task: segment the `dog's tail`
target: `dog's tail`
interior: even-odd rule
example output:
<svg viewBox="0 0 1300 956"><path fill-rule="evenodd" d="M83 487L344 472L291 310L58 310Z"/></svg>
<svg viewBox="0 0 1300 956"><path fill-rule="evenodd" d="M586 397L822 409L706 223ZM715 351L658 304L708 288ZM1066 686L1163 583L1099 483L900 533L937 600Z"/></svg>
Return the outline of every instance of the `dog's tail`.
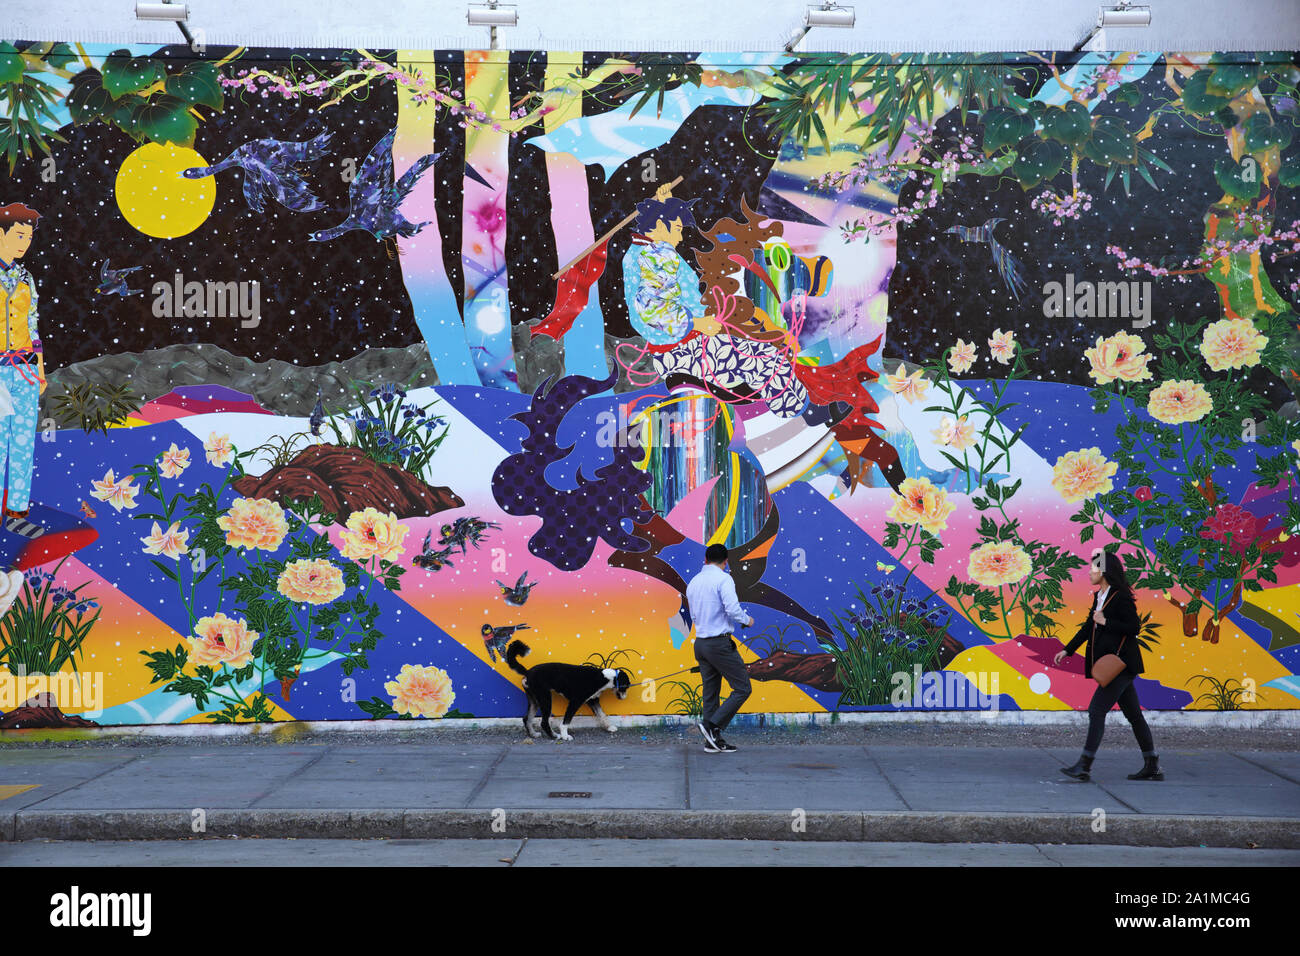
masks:
<svg viewBox="0 0 1300 956"><path fill-rule="evenodd" d="M514 640L507 648L505 655L506 661L509 667L522 675L527 676L528 671L523 665L518 662L519 657L527 656L530 652L530 648L523 642L519 640Z"/></svg>

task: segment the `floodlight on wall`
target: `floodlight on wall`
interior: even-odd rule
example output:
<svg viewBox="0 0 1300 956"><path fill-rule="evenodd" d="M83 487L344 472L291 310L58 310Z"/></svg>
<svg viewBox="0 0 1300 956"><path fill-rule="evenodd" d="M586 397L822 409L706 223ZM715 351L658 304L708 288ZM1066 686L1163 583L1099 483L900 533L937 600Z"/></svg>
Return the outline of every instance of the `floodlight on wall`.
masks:
<svg viewBox="0 0 1300 956"><path fill-rule="evenodd" d="M490 49L498 49L497 27L502 26L516 26L518 22L517 7L513 5L501 5L495 0L490 0L484 5L472 5L468 8L467 21L472 26L490 26Z"/></svg>
<svg viewBox="0 0 1300 956"><path fill-rule="evenodd" d="M1137 28L1149 26L1151 22L1151 11L1149 6L1133 6L1130 0L1119 0L1116 6L1099 8L1096 23L1087 36L1074 46L1073 51L1078 52L1084 49L1109 49L1104 31L1113 28Z"/></svg>
<svg viewBox="0 0 1300 956"><path fill-rule="evenodd" d="M183 21L188 19L188 5L168 2L150 3L136 3L136 13L137 19L150 20L160 20Z"/></svg>
<svg viewBox="0 0 1300 956"><path fill-rule="evenodd" d="M820 7L807 7L803 26L795 31L784 46L785 52L793 52L795 46L799 44L812 28L819 27L852 28L855 23L855 13L853 7L841 7L836 3L827 1Z"/></svg>
<svg viewBox="0 0 1300 956"><path fill-rule="evenodd" d="M173 3L165 0L162 2L154 3L136 2L136 19L145 20L172 21L176 23L181 33L193 50L201 53L201 47L195 44L194 38L188 29L186 23L188 19L188 5Z"/></svg>

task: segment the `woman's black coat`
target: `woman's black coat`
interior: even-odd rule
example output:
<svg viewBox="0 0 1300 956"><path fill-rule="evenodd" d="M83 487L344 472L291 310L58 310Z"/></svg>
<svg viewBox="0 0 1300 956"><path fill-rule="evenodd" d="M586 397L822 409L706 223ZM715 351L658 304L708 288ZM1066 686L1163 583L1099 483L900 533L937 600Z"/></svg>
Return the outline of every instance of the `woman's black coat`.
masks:
<svg viewBox="0 0 1300 956"><path fill-rule="evenodd" d="M1090 679L1092 663L1106 654L1117 653L1125 663L1127 672L1135 675L1143 672L1141 653L1136 638L1141 626L1133 596L1112 586L1103 613L1106 623L1094 627L1093 614L1097 606L1097 593L1094 594L1087 618L1065 649L1067 656L1073 654L1080 644L1087 642L1088 646L1085 656L1085 673Z"/></svg>

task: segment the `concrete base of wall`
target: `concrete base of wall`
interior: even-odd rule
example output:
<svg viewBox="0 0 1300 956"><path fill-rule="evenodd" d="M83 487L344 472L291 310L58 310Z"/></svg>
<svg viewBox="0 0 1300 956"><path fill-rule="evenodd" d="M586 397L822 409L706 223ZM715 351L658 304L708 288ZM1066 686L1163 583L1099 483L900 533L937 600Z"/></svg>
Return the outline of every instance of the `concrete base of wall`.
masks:
<svg viewBox="0 0 1300 956"><path fill-rule="evenodd" d="M0 731L0 739L30 740L37 736L71 740L88 740L117 737L171 737L248 736L270 733L373 733L463 731L476 729L513 730L520 728L520 717L425 720L304 721L236 724L185 724L114 726L86 729ZM911 724L1021 727L1026 726L1074 726L1086 721L1086 714L1075 711L938 711L789 713L737 714L733 727L802 729L834 726ZM1148 724L1156 728L1252 730L1261 729L1300 730L1300 710L1245 710L1237 711L1144 711ZM695 718L671 715L647 716L610 716L618 727L694 728ZM597 728L595 718L579 716L573 722L574 729Z"/></svg>

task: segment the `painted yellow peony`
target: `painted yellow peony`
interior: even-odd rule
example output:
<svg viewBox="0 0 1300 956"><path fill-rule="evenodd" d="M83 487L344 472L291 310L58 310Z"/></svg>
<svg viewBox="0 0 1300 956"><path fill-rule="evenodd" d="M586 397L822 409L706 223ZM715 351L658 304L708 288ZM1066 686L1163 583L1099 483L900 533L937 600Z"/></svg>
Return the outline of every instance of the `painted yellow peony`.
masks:
<svg viewBox="0 0 1300 956"><path fill-rule="evenodd" d="M947 528L946 519L956 507L949 500L945 491L934 486L928 478L906 478L900 486L899 492L890 492L894 503L887 515L892 520L905 524L919 524L932 534Z"/></svg>
<svg viewBox="0 0 1300 956"><path fill-rule="evenodd" d="M1052 484L1067 502L1079 502L1113 490L1112 478L1118 470L1118 464L1107 460L1097 446L1083 450L1070 452L1058 458L1053 470Z"/></svg>
<svg viewBox="0 0 1300 956"><path fill-rule="evenodd" d="M1156 419L1167 424L1177 424L1185 422L1195 422L1205 417L1212 410L1212 400L1203 385L1189 380L1174 380L1163 383L1151 392L1148 401L1148 412Z"/></svg>
<svg viewBox="0 0 1300 956"><path fill-rule="evenodd" d="M969 562L968 573L972 580L985 587L995 587L1020 581L1028 575L1032 567L1030 557L1023 549L1011 542L990 542L973 551Z"/></svg>
<svg viewBox="0 0 1300 956"><path fill-rule="evenodd" d="M1268 337L1261 334L1249 319L1223 319L1210 324L1204 331L1200 350L1211 370L1218 371L1253 366L1259 363L1261 350L1267 345Z"/></svg>
<svg viewBox="0 0 1300 956"><path fill-rule="evenodd" d="M236 498L228 512L217 519L218 526L225 531L227 544L232 547L276 551L289 531L283 510L277 502L267 499Z"/></svg>
<svg viewBox="0 0 1300 956"><path fill-rule="evenodd" d="M288 563L277 580L277 591L295 603L326 604L341 596L344 590L342 570L324 559L300 559Z"/></svg>
<svg viewBox="0 0 1300 956"><path fill-rule="evenodd" d="M407 526L400 524L393 513L384 514L372 507L367 507L364 511L354 512L349 516L345 530L340 533L344 543L341 553L346 557L363 562L375 557L394 562L405 550L402 543L409 530Z"/></svg>
<svg viewBox="0 0 1300 956"><path fill-rule="evenodd" d="M249 663L254 644L260 637L258 632L249 630L245 621L230 618L221 611L214 615L200 618L195 625L196 636L188 637L191 648L190 661L196 664L216 667L224 663L237 670Z"/></svg>
<svg viewBox="0 0 1300 956"><path fill-rule="evenodd" d="M1095 347L1085 350L1085 356L1090 364L1089 374L1098 384L1105 385L1115 380L1134 381L1150 380L1152 376L1148 366L1155 356L1145 353L1145 342L1139 337L1126 332L1120 332L1107 338L1098 337Z"/></svg>
<svg viewBox="0 0 1300 956"><path fill-rule="evenodd" d="M449 711L455 699L455 695L449 675L442 669L432 666L406 664L401 668L396 680L385 682L384 690L393 697L393 710L399 714L409 714L414 717L442 717Z"/></svg>

